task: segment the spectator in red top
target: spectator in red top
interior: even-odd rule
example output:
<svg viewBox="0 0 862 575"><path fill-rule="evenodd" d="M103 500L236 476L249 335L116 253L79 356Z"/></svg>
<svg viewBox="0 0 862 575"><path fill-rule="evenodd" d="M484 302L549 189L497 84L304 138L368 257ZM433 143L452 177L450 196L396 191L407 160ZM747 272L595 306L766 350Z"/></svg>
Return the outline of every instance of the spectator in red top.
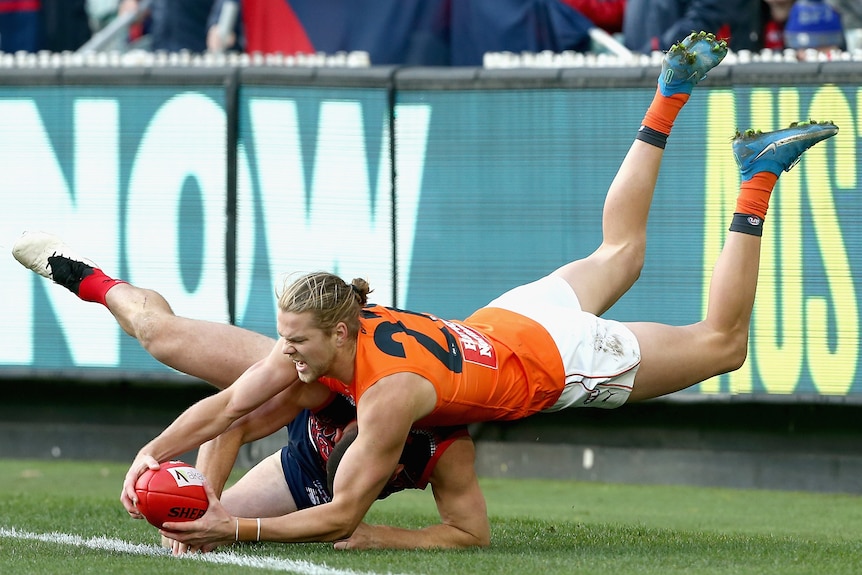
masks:
<svg viewBox="0 0 862 575"><path fill-rule="evenodd" d="M762 40L764 49L769 49L779 51L785 49L784 36L784 28L790 12L795 0L763 0L766 10L764 21Z"/></svg>
<svg viewBox="0 0 862 575"><path fill-rule="evenodd" d="M575 9L594 23L599 28L610 34L621 33L623 28L623 18L626 4L626 0L561 0L566 4Z"/></svg>

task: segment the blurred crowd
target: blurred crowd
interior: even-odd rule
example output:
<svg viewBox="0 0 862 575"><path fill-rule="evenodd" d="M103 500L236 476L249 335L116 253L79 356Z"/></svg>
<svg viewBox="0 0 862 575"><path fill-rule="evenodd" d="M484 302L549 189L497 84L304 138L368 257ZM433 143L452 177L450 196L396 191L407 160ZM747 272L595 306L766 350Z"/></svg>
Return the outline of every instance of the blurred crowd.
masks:
<svg viewBox="0 0 862 575"><path fill-rule="evenodd" d="M261 0L0 0L0 52L136 50L195 53L228 51L284 55L321 52L368 51L372 64L438 65L480 65L483 52L610 51L639 54L665 50L693 30L707 30L725 38L733 51L795 51L801 59L813 51L821 53L862 50L862 0Z"/></svg>

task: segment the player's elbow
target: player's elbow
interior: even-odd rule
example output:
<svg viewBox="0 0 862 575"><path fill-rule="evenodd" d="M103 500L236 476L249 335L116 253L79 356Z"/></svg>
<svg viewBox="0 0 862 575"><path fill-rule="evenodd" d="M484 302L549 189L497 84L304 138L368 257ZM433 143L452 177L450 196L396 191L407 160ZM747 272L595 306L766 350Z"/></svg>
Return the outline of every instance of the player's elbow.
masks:
<svg viewBox="0 0 862 575"><path fill-rule="evenodd" d="M490 546L491 542L490 529L490 525L486 523L483 527L476 532L472 534L474 540L473 547L477 547L486 548Z"/></svg>
<svg viewBox="0 0 862 575"><path fill-rule="evenodd" d="M362 511L351 506L340 504L340 502L334 501L328 504L331 510L328 523L329 533L327 540L336 541L346 539L353 535L354 532L360 524L364 515Z"/></svg>
<svg viewBox="0 0 862 575"><path fill-rule="evenodd" d="M460 526L450 525L458 535L452 538L453 543L452 547L461 548L485 548L489 547L491 543L490 530L490 525L487 523L483 525L465 526Z"/></svg>
<svg viewBox="0 0 862 575"><path fill-rule="evenodd" d="M486 533L478 534L466 532L462 532L459 537L453 538L451 539L449 544L440 545L441 547L458 548L486 548L490 546L491 542L490 537L490 533Z"/></svg>
<svg viewBox="0 0 862 575"><path fill-rule="evenodd" d="M490 547L491 541L490 537L490 533L486 533L480 536L474 537L474 542L470 547L474 547L485 548Z"/></svg>
<svg viewBox="0 0 862 575"><path fill-rule="evenodd" d="M248 433L247 425L243 424L244 420L248 424L249 418L243 419L252 409L247 405L241 402L232 394L226 397L219 415L226 422L225 429L231 428L232 433L238 434L234 437L242 437ZM220 393L223 394L227 393L227 390Z"/></svg>
<svg viewBox="0 0 862 575"><path fill-rule="evenodd" d="M347 539L351 537L361 521L361 517L359 520L355 520L352 518L337 518L330 524L330 533L327 539L331 541L338 541Z"/></svg>

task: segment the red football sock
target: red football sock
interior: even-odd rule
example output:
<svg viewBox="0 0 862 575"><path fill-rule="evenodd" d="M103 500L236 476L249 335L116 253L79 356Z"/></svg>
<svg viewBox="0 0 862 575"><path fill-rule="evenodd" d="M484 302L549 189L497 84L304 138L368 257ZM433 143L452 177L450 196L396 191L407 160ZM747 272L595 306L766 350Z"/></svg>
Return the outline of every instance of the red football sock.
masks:
<svg viewBox="0 0 862 575"><path fill-rule="evenodd" d="M99 268L94 268L93 273L83 278L80 283L78 291L79 298L85 301L99 303L108 307L105 300L106 294L109 290L117 285L127 283L122 280L113 279L105 274Z"/></svg>
<svg viewBox="0 0 862 575"><path fill-rule="evenodd" d="M756 174L750 179L742 182L736 205L736 212L741 214L754 215L764 220L768 208L768 204L771 193L779 177L771 172L761 172Z"/></svg>
<svg viewBox="0 0 862 575"><path fill-rule="evenodd" d="M674 122L683 106L689 100L690 94L681 93L668 96L664 96L657 87L654 98L649 107L641 124L669 136Z"/></svg>

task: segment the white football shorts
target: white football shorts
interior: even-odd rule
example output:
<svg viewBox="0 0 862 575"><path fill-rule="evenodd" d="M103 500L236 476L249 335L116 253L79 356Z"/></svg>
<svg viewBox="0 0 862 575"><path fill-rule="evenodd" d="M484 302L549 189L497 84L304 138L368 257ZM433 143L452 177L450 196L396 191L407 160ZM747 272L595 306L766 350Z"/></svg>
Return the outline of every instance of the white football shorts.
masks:
<svg viewBox="0 0 862 575"><path fill-rule="evenodd" d="M575 292L563 278L555 275L548 275L536 281L512 289L489 303L487 307L503 308L528 317L545 327L556 343L566 371L565 387L558 401L544 411L549 412L571 407L615 408L624 404L630 395L640 360L639 344L631 330L620 322L601 318L582 310Z"/></svg>

